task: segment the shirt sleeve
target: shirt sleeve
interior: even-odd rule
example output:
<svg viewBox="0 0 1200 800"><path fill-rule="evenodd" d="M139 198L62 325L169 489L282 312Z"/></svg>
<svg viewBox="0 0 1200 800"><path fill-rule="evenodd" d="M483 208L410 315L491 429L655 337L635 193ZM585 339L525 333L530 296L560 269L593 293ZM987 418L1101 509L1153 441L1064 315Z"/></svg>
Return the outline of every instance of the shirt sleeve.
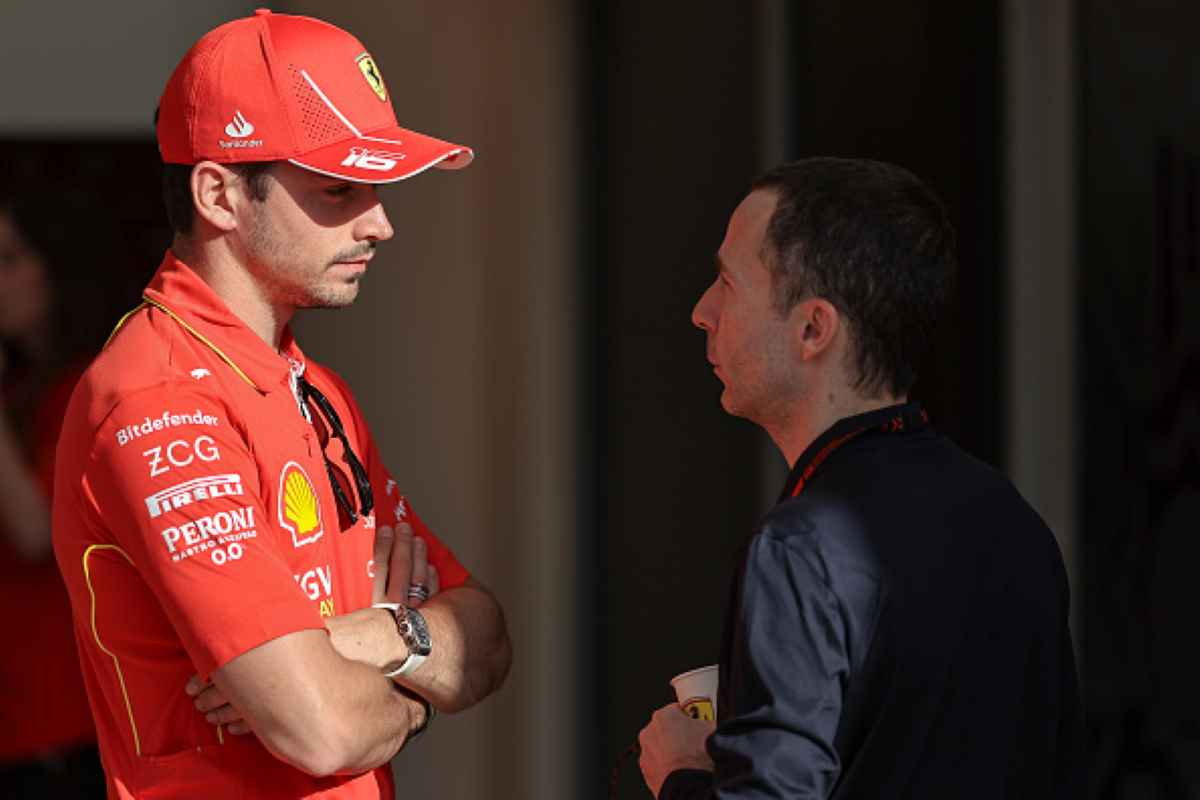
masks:
<svg viewBox="0 0 1200 800"><path fill-rule="evenodd" d="M258 469L241 431L222 401L191 389L167 385L126 397L108 416L97 432L84 480L86 495L101 523L128 556L157 599L199 673L205 676L231 659L267 641L298 630L323 628L321 617L298 587L281 548L282 539L263 503Z"/></svg>
<svg viewBox="0 0 1200 800"><path fill-rule="evenodd" d="M437 569L439 580L439 588L443 590L463 585L470 576L467 570L463 567L449 548L437 538L433 532L412 508L406 497L399 494L395 481L387 476L386 468L383 472L385 491L383 495L385 505L391 506L394 521L381 524L393 524L397 522L407 522L412 526L414 535L420 537L426 542L428 559Z"/></svg>
<svg viewBox="0 0 1200 800"><path fill-rule="evenodd" d="M704 770L690 769L680 769L669 774L661 787L657 800L697 800L712 797L713 773Z"/></svg>
<svg viewBox="0 0 1200 800"><path fill-rule="evenodd" d="M849 667L846 627L840 604L829 586L819 554L806 536L778 538L768 528L751 539L735 601L732 636L727 652L728 668L723 672L720 702L737 711L728 718L718 709L721 720L707 746L716 768L710 791L696 795L696 775L686 778L687 797L740 798L828 798L841 770L834 744Z"/></svg>

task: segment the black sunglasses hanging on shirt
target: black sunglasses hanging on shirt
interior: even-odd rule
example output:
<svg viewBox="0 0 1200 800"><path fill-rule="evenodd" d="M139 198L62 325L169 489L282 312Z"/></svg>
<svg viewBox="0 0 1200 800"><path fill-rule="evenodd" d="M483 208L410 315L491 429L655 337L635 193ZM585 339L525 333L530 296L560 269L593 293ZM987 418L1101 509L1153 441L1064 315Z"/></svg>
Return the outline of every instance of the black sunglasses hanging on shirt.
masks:
<svg viewBox="0 0 1200 800"><path fill-rule="evenodd" d="M327 398L301 374L295 376L297 392L301 403L307 405L309 399L322 415L332 434L341 441L358 493L361 504L361 511L357 512L338 479L333 465L322 447L322 452L331 486L337 502L353 525L360 514L365 517L372 512L374 506L373 493L367 472L365 468L354 452L346 435L339 416Z"/></svg>

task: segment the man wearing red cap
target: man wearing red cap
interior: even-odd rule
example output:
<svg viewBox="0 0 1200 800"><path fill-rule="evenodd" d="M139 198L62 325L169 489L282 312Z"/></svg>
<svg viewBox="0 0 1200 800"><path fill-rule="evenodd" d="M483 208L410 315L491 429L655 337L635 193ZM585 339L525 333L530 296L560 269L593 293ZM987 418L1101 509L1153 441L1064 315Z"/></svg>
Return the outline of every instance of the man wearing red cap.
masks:
<svg viewBox="0 0 1200 800"><path fill-rule="evenodd" d="M86 373L73 395L60 441L53 515L55 552L70 593L81 660L112 797L393 797L389 760L437 709L457 712L497 689L509 669L510 649L500 606L414 513L391 479L352 394L336 374L306 358L287 325L298 308L341 307L353 302L376 245L393 235L373 185L401 180L431 167L458 168L472 160L471 150L398 127L380 69L354 36L318 20L260 12L212 30L189 51L166 85L157 122L166 203L176 239L142 298Z"/></svg>

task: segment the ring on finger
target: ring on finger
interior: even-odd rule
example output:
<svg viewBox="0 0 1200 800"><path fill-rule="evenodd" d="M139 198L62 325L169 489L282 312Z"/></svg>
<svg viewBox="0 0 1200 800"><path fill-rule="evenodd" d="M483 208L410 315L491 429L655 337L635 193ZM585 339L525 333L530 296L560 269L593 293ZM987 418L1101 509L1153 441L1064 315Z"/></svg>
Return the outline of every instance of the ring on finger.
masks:
<svg viewBox="0 0 1200 800"><path fill-rule="evenodd" d="M422 584L412 584L408 590L408 598L424 601L431 597L428 587Z"/></svg>

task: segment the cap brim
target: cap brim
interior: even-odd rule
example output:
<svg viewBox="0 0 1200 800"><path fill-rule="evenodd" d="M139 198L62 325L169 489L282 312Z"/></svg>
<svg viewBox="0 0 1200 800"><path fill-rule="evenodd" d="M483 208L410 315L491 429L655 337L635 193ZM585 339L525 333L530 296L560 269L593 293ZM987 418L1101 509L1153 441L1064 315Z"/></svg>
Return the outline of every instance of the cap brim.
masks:
<svg viewBox="0 0 1200 800"><path fill-rule="evenodd" d="M290 159L290 163L323 175L356 182L378 184L395 182L414 176L434 166L444 169L457 169L467 166L473 159L473 151L468 147L444 141L400 127L393 127L353 137Z"/></svg>

